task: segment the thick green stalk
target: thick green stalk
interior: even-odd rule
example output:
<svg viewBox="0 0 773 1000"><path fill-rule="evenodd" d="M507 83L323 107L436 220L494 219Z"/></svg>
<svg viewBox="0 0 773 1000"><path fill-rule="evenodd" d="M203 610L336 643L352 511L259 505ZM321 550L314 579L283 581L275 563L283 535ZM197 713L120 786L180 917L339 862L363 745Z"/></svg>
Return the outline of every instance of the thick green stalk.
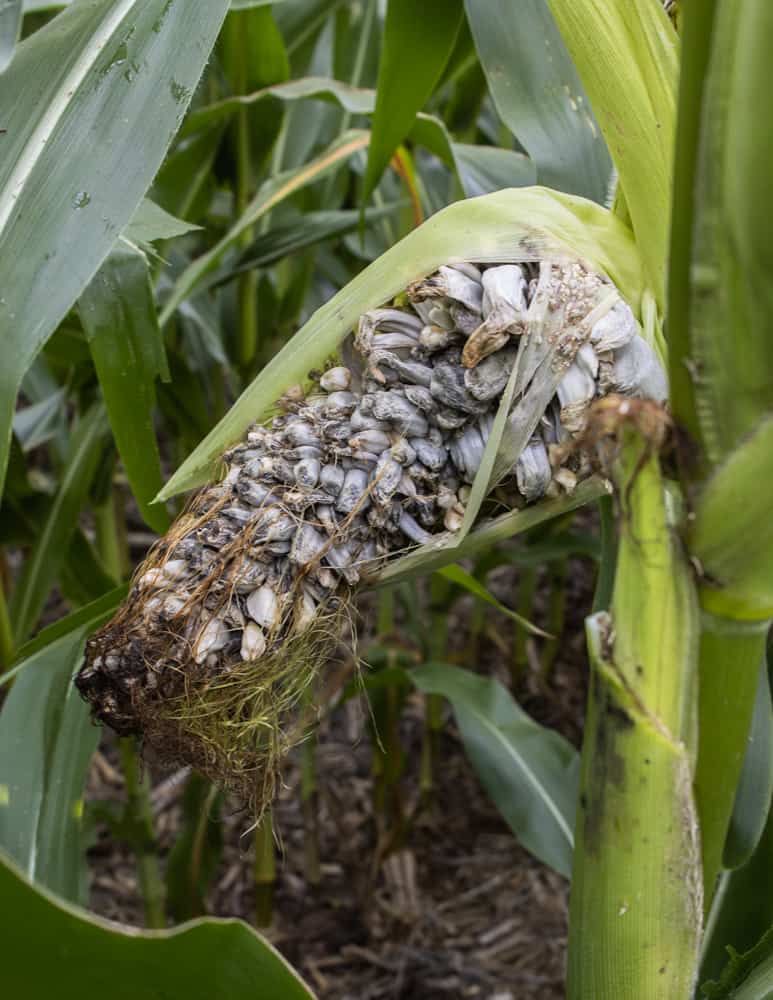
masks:
<svg viewBox="0 0 773 1000"><path fill-rule="evenodd" d="M443 722L443 697L435 694L425 695L425 712L420 775L420 784L422 796L425 800L432 797L435 771ZM446 662L446 655L448 635L448 599L450 591L447 581L433 573L430 579L430 605L431 627L427 645L428 662Z"/></svg>
<svg viewBox="0 0 773 1000"><path fill-rule="evenodd" d="M657 458L646 453L643 441L628 435L616 476L622 510L618 562L611 611L588 619L588 636L593 669L582 757L581 787L571 894L568 997L575 1000L687 1000L695 979L703 906L697 819L693 802L691 764L698 624L697 602L689 564L673 531Z"/></svg>
<svg viewBox="0 0 773 1000"><path fill-rule="evenodd" d="M15 647L14 636L5 594L5 581L2 572L0 572L0 668L6 669L10 667L13 659Z"/></svg>
<svg viewBox="0 0 773 1000"><path fill-rule="evenodd" d="M157 857L153 819L147 779L142 775L134 740L130 738L122 738L119 742L127 796L127 814L130 821L132 833L131 841L137 860L139 883L144 906L146 926L154 929L166 927L165 906L165 889Z"/></svg>

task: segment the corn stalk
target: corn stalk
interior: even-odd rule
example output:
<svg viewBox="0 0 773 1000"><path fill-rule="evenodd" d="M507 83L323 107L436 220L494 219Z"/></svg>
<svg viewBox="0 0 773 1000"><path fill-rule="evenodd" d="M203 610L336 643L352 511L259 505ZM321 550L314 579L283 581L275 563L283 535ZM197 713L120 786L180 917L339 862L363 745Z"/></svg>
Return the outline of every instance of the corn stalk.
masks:
<svg viewBox="0 0 773 1000"><path fill-rule="evenodd" d="M658 459L642 438L628 429L615 475L620 501L620 544L611 611L599 613L588 620L588 638L593 666L590 700L585 736L570 915L569 998L635 997L662 998L687 997L694 978L702 915L698 832L691 786L691 753L698 626L697 602L689 565L672 525Z"/></svg>

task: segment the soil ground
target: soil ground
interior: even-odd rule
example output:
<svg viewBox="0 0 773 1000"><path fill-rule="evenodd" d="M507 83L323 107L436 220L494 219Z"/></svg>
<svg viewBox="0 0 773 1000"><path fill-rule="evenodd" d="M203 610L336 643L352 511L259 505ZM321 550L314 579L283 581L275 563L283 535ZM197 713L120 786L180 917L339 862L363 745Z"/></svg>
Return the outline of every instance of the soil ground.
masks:
<svg viewBox="0 0 773 1000"><path fill-rule="evenodd" d="M307 879L307 836L300 794L300 751L294 751L283 771L283 786L273 809L278 851L272 923L262 930L300 972L321 1000L555 1000L563 996L567 917L567 881L532 858L517 842L480 784L467 759L450 712L437 747L432 795L420 800L419 767L424 720L423 699L410 695L401 716L400 737L407 763L398 787L401 810L411 819L404 837L394 838L394 826L374 804L375 785L368 708L362 696L322 720L316 756L319 788L316 814L320 870L317 884ZM530 665L518 678L514 692L521 705L540 722L555 727L578 746L584 710L586 670L582 621L590 606L593 579L589 563L572 560L569 571L566 624L549 683L539 681L540 640L529 640ZM234 801L223 803L223 848L205 903L207 914L255 921L254 839L249 819ZM138 926L143 922L133 854L101 824L91 854L93 909L108 917ZM512 686L509 665L512 623L498 612L487 613L484 631L470 649L471 598L464 598L454 606L451 631L454 661ZM164 773L151 764L152 800L162 862L180 834L186 772ZM123 789L113 738L106 733L91 773L90 799L121 801ZM489 575L489 587L509 605L517 583L516 571L507 566ZM542 578L535 603L535 621L544 625L547 613L547 582Z"/></svg>

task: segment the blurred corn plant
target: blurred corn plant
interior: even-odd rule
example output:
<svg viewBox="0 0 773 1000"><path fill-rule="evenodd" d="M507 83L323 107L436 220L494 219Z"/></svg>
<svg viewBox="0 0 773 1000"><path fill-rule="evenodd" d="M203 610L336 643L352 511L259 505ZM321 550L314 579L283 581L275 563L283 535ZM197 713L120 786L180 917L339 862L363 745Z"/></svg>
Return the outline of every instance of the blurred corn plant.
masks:
<svg viewBox="0 0 773 1000"><path fill-rule="evenodd" d="M571 879L569 997L689 997L702 976L720 977L725 945L744 952L708 991L714 996L764 997L769 969L769 906L751 907L749 887L769 869L771 709L763 653L771 615L766 473L771 457L765 180L770 164L766 123L747 111L764 102L763 56L773 28L765 0L719 0L681 13L681 83L676 17L653 0L471 0L425 4L290 0L279 3L175 0L75 0L71 3L7 2L0 17L0 326L6 351L0 391L0 465L4 479L0 584L0 656L8 691L0 717L0 838L13 985L43 992L49 975L11 932L33 919L86 994L104 986L136 996L142 967L192 995L247 995L259 974L267 997L310 994L259 937L211 922L145 939L109 931L49 895L86 903L84 782L98 736L71 683L87 641L126 597L132 567L154 537L168 530L176 495L212 481L220 460L283 395L327 364L359 320L448 263L578 262L607 277L633 312L648 351L669 366L671 417L648 399L602 400L577 435L602 475L492 518L485 500L503 462L515 463L504 432L515 384L501 387L488 436L451 531L438 542L409 525L416 548L379 570L379 633L365 657L377 668L364 677L376 725L374 768L382 851L400 844L411 827L400 796L399 713L410 690L427 697L421 790L430 798L446 699L480 779L525 847ZM529 719L502 685L452 662L444 634L450 602L462 591L516 619L513 677L524 671L536 565L550 562L554 587L541 671L548 677L561 623L565 559L575 552L600 558L596 606L587 628L592 670L582 761L565 740ZM218 854L219 790L193 774L186 786L183 828L163 882L147 788L130 738L120 742L129 803L112 828L134 847L149 927L202 914ZM308 879L318 879L314 742L302 746ZM270 820L264 815L256 838L259 923L268 919L275 870ZM415 578L430 574L430 634L416 622L396 639L395 597L407 614L417 606ZM506 608L486 589L486 573L504 558L520 566L519 593ZM602 510L602 546L569 528L571 510L598 500ZM263 632L245 629L243 640L258 657ZM325 702L336 706L360 688L352 682ZM195 963L227 946L234 961ZM103 957L98 964L78 956L85 941ZM312 685L299 706L313 716ZM270 614L265 593L253 617Z"/></svg>

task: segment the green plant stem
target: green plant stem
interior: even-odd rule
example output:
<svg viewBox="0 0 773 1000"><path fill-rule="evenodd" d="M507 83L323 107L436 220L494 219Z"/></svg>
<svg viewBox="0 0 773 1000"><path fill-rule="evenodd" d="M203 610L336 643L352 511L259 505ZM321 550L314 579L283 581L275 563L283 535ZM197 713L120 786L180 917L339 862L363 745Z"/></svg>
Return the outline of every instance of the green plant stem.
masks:
<svg viewBox="0 0 773 1000"><path fill-rule="evenodd" d="M425 696L425 713L420 770L420 786L422 797L426 802L432 797L434 786L434 776L439 749L440 735L443 723L443 699L441 695L432 694ZM445 580L433 574L430 580L430 603L431 627L427 648L428 662L445 662L447 657L448 629L448 604L449 588Z"/></svg>
<svg viewBox="0 0 773 1000"><path fill-rule="evenodd" d="M672 525L657 457L647 454L645 442L628 435L614 476L621 501L620 543L611 612L594 615L587 623L592 672L582 755L582 768L571 891L568 1000L688 1000L694 987L702 916L700 853L696 811L692 795L691 764L694 753L694 708L699 620L697 597L690 567Z"/></svg>
<svg viewBox="0 0 773 1000"><path fill-rule="evenodd" d="M273 916L273 899L276 876L276 868L272 813L269 807L264 813L255 830L255 866L254 871L255 893L255 918L258 927L266 927L271 924Z"/></svg>
<svg viewBox="0 0 773 1000"><path fill-rule="evenodd" d="M95 520L97 547L106 570L118 585L129 575L130 570L125 527L125 522L120 521L117 514L118 500L117 490L113 487L104 503L95 509Z"/></svg>
<svg viewBox="0 0 773 1000"><path fill-rule="evenodd" d="M118 741L126 786L127 800L126 808L132 831L132 845L137 859L138 877L144 907L146 927L153 929L166 927L165 908L165 890L157 855L153 819L147 780L141 774L139 759L133 738L123 738Z"/></svg>
<svg viewBox="0 0 773 1000"><path fill-rule="evenodd" d="M538 569L535 565L522 568L519 578L517 592L517 613L524 618L531 620L538 579ZM511 669L512 680L515 685L528 668L528 654L527 645L529 637L525 629L517 625L513 642L513 655Z"/></svg>
<svg viewBox="0 0 773 1000"><path fill-rule="evenodd" d="M5 594L5 581L4 576L0 571L0 668L7 669L12 665L15 649L14 636Z"/></svg>
<svg viewBox="0 0 773 1000"><path fill-rule="evenodd" d="M566 605L566 586L569 560L565 557L554 561L551 565L549 574L550 584L550 597L548 613L548 620L546 630L554 637L545 641L542 652L541 663L541 672L543 681L547 681L551 675L561 644L564 629Z"/></svg>

